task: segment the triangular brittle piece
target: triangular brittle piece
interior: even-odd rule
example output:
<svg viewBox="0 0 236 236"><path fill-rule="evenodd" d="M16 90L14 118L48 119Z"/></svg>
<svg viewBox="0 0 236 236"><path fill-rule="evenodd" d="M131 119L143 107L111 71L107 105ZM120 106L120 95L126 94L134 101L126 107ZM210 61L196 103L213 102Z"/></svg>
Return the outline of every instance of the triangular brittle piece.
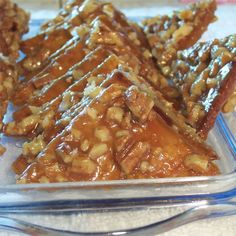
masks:
<svg viewBox="0 0 236 236"><path fill-rule="evenodd" d="M213 125L216 117L221 108L234 89L235 77L235 36L231 36L222 40L216 40L206 43L199 43L195 44L207 27L215 18L214 13L216 9L216 2L213 0L208 1L204 1L193 4L185 10L177 11L170 16L161 16L148 19L143 22L143 26L152 50L153 56L156 58L158 67L162 73L167 78L168 82L163 90L167 96L166 97L168 101L173 102L172 111L168 114L164 105L161 109L169 118L175 113L180 117L177 125L182 131L186 130L192 137L205 139L209 131ZM235 100L233 94L230 101L224 105L223 110L227 111L232 110ZM168 91L169 86L179 91L174 93Z"/></svg>
<svg viewBox="0 0 236 236"><path fill-rule="evenodd" d="M221 108L227 99L234 91L236 84L236 35L232 35L221 40L217 39L209 42L202 42L198 43L192 47L183 51L179 51L177 60L173 61L169 77L177 88L178 88L181 95L179 106L179 110L186 118L186 122L196 129L196 131L201 137L206 138L209 131L213 126L215 119Z"/></svg>
<svg viewBox="0 0 236 236"><path fill-rule="evenodd" d="M21 108L14 113L13 117L14 121L9 123L5 125L5 129L4 131L6 135L21 136L32 136L35 132L37 135L39 131L45 129L44 124L45 117L49 121L48 123L54 128L52 121L59 118L61 113L68 109L77 102L81 95L89 80L95 76L101 74L101 78L112 72L113 70L117 68L119 64L119 60L114 54L107 52L108 56L103 57L99 58L103 60L98 66L95 61L91 60L90 55L98 55L93 52L91 54L73 68L73 69L53 83L40 93L37 97ZM61 91L61 95L56 89L54 88L60 87ZM101 51L100 57L103 53L102 51L98 50L95 53ZM89 66L88 63L95 62ZM87 71L90 67L91 71ZM80 75L77 77L76 77L78 73ZM65 104L60 106L61 103ZM69 83L65 82L69 80ZM49 129L48 125L46 128Z"/></svg>
<svg viewBox="0 0 236 236"><path fill-rule="evenodd" d="M206 30L209 24L213 22L216 18L214 14L216 7L216 0L210 0L208 1L203 1L195 3L191 5L184 10L176 11L171 15L158 16L153 18L147 19L143 22L144 32L145 32L150 45L152 49L152 53L157 61L157 65L165 76L170 70L171 63L176 57L178 50L182 50L187 48L195 44L201 36Z"/></svg>

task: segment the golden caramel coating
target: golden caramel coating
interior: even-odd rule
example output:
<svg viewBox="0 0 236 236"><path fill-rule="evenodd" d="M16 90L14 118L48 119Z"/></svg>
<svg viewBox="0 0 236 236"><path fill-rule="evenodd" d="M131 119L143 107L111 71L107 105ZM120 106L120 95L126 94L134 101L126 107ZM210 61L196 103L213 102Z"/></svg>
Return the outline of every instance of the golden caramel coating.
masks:
<svg viewBox="0 0 236 236"><path fill-rule="evenodd" d="M183 130L191 129L188 132L192 137L206 139L208 132L212 127L216 117L221 108L234 89L235 79L234 73L235 69L235 34L224 39L211 42L195 44L207 27L215 18L214 13L216 9L216 2L211 0L209 1L204 1L193 4L184 10L176 11L170 16L160 16L148 19L143 22L143 26L152 50L152 54L156 58L158 67L169 82L165 85L168 89L171 84L175 89L175 93L166 91L167 100L173 102L173 113L180 114L180 123L176 125ZM234 98L233 94L230 102L226 103L223 109L225 111L233 110Z"/></svg>
<svg viewBox="0 0 236 236"><path fill-rule="evenodd" d="M204 141L218 112L234 88L235 78L235 36L233 35L221 40L195 44L207 27L214 20L215 0L194 4L187 10L176 12L170 17L165 16L145 20L143 27L131 22L111 4L93 0L72 0L67 3L55 19L51 20L43 25L38 35L23 42L21 46L26 57L17 64L24 78L16 88L16 92L12 97L12 102L18 106L13 115L13 121L4 125L3 130L6 135L13 136L28 137L28 142L24 143L22 153L15 161L11 167L18 176L17 183L44 183L74 181L86 181L187 176L210 175L219 175L219 169L213 162L218 158L216 154ZM158 61L156 66L153 56ZM233 87L231 92L229 84Z"/></svg>
<svg viewBox="0 0 236 236"><path fill-rule="evenodd" d="M182 96L180 112L187 118L187 122L196 129L200 136L206 138L209 131L213 125L216 117L226 100L234 91L236 84L236 78L235 74L236 70L236 66L235 62L236 56L236 35L232 35L220 40L215 40L204 43L198 43L194 46L178 53L178 57L172 64L170 77Z"/></svg>
<svg viewBox="0 0 236 236"><path fill-rule="evenodd" d="M10 97L14 91L14 87L15 87L18 81L18 76L16 68L16 64L15 64L14 60L10 59L7 57L0 54L0 130L2 129L3 125L2 121L6 112L8 104L8 101Z"/></svg>
<svg viewBox="0 0 236 236"><path fill-rule="evenodd" d="M206 152L186 141L172 129L151 109L147 109L147 121L140 123L137 119L137 113L134 114L130 109L131 99L133 104L138 101L137 98L143 96L148 98L144 104L151 108L149 99L147 94L140 91L137 87L133 86L127 88L119 84L113 83L106 89L102 89L95 98L74 117L63 131L56 136L45 148L41 141L35 140L31 145L31 151L25 145L25 153L34 152L38 147L42 147L44 151L39 154L19 177L18 183L24 183L37 182L41 183L54 182L100 180L128 179L137 178L152 178L174 176L199 175L214 175L218 173L216 166L212 163L211 159L216 157L214 155L210 156ZM13 166L15 171L19 173L18 161ZM130 97L130 92L137 95Z"/></svg>
<svg viewBox="0 0 236 236"><path fill-rule="evenodd" d="M222 111L225 113L233 112L236 106L236 87L233 92L230 96L225 103L222 108Z"/></svg>
<svg viewBox="0 0 236 236"><path fill-rule="evenodd" d="M216 7L216 0L210 0L208 1L201 1L193 4L184 10L176 11L171 15L159 16L145 20L143 23L144 30L147 36L147 38L152 49L152 53L156 60L158 66L164 75L168 75L170 71L170 66L172 61L176 59L177 54L178 50L186 49L190 47L195 44L202 35L207 29L208 25L213 22L216 18L214 14Z"/></svg>
<svg viewBox="0 0 236 236"><path fill-rule="evenodd" d="M3 55L11 57L16 59L19 55L18 51L19 49L19 45L22 35L26 33L28 31L28 27L29 15L22 9L15 4L8 0L0 0L0 13L1 17L0 22L0 51Z"/></svg>

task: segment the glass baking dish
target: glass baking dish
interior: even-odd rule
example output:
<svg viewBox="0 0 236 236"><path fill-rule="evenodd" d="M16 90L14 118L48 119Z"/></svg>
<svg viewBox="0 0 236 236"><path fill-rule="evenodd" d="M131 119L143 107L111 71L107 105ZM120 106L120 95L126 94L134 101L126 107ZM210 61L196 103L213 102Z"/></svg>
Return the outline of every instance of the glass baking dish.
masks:
<svg viewBox="0 0 236 236"><path fill-rule="evenodd" d="M10 169L11 164L20 152L23 140L4 137L2 137L3 144L7 147L7 151L0 160L0 208L1 212L22 211L35 209L37 211L45 209L86 209L111 208L149 205L166 205L190 202L197 202L201 200L213 201L233 198L236 194L236 131L235 127L236 119L236 113L234 112L226 115L219 114L214 127L210 133L207 142L214 147L220 158L217 162L222 174L214 177L193 177L175 178L114 181L92 182L65 183L16 185L14 175ZM168 7L161 1L157 3L158 7L150 7L155 1L148 1L144 8L137 5L140 1L129 1L129 3L123 1L114 1L117 6L121 2L124 11L129 17L138 21L144 17L166 13L178 8L180 5L175 1ZM224 29L220 33L217 29L222 23L221 15L224 15L223 20L227 17L221 12L225 11L225 6L221 6L218 12L221 20L210 27L208 32L203 37L203 39L223 36L230 33L233 28L233 23L230 21ZM35 19L34 14L30 24L31 28L29 36L35 34L39 26L44 19ZM9 111L13 108L9 107ZM236 9L235 5L232 6Z"/></svg>

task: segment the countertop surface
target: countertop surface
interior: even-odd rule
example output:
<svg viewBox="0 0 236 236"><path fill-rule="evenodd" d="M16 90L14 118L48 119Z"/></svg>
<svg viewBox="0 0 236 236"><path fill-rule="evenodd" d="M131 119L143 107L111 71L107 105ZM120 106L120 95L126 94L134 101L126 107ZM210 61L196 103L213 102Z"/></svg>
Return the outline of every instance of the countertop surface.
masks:
<svg viewBox="0 0 236 236"><path fill-rule="evenodd" d="M33 223L40 224L51 227L58 227L69 230L102 230L133 227L152 223L159 220L183 211L184 207L176 207L174 208L156 209L152 208L126 211L116 212L88 213L78 213L66 216L59 214L53 216L47 215L10 215L13 217L25 220ZM236 236L236 216L229 217L226 217L214 219L203 220L185 225L160 235L163 236L174 236L178 235L185 236L207 236L211 235L218 236L224 236L222 235L232 236ZM182 6L175 0L169 1L149 0L145 1L141 0L113 0L112 2L124 11L129 16L134 17L138 16L143 17L149 15L149 16L160 14L167 13ZM235 33L231 30L236 29L235 13L236 11L236 5L231 4L229 5L220 5L217 11L218 21L209 27L208 32L204 34L203 39L218 37L222 37L225 35ZM36 19L51 18L56 14L59 6L58 2L54 0L44 0L34 1L30 0L26 1L22 0L16 0L16 2L26 9L31 12L32 18ZM20 235L17 233L8 233L0 230L0 236L11 236Z"/></svg>

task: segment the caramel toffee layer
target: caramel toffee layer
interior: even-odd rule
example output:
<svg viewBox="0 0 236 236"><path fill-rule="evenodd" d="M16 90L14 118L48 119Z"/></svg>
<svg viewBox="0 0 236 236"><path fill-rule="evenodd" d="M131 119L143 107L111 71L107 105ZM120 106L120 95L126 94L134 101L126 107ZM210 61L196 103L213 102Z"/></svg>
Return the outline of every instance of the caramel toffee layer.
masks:
<svg viewBox="0 0 236 236"><path fill-rule="evenodd" d="M110 3L106 3L93 0L75 0L67 2L55 18L43 24L37 36L21 42L21 49L25 56L17 65L18 73L24 78L15 87L15 92L9 96L16 107L12 121L3 126L3 131L6 135L13 136L27 137L28 141L23 146L22 154L13 163L12 168L17 175L17 183L38 183L146 178L210 175L216 175L220 172L214 162L218 157L210 147L203 143L210 130L221 107L226 111L231 109L234 100L235 76L235 34L221 40L196 43L211 22L215 20L216 1L206 1L191 5L187 10L175 12L170 16L161 16L145 20L143 24L139 25L130 21ZM7 104L2 103L2 118ZM230 95L232 102L225 103Z"/></svg>

